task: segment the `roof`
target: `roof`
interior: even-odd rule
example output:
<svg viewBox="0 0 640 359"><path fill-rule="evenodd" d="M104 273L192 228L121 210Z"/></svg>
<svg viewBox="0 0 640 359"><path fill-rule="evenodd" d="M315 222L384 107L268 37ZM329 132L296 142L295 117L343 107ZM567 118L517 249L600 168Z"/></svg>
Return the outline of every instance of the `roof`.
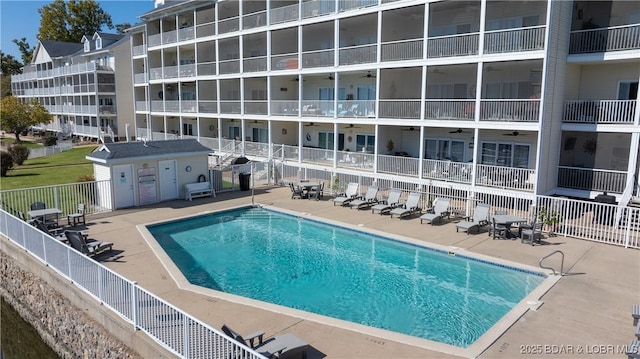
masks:
<svg viewBox="0 0 640 359"><path fill-rule="evenodd" d="M212 5L218 1L183 0L165 0L164 3L149 11L138 16L138 18L145 19L150 19L163 16L174 13L177 9L195 8Z"/></svg>
<svg viewBox="0 0 640 359"><path fill-rule="evenodd" d="M79 43L68 42L54 41L40 41L40 43L44 48L47 52L50 57L54 58L72 55L73 54L83 49L83 44Z"/></svg>
<svg viewBox="0 0 640 359"><path fill-rule="evenodd" d="M168 140L143 142L145 141L107 143L102 145L97 151L86 156L87 159L96 162L106 163L113 162L127 162L124 160L158 157L165 157L168 155L174 155L178 157L189 156L200 154L207 154L213 151L204 146L194 139L180 139L178 140Z"/></svg>

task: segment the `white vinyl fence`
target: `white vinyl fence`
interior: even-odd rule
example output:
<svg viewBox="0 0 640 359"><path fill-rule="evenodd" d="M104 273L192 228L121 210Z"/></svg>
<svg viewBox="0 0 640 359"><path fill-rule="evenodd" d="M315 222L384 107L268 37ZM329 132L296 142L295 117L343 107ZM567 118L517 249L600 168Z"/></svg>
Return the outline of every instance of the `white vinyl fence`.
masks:
<svg viewBox="0 0 640 359"><path fill-rule="evenodd" d="M51 155L70 150L73 148L73 144L70 140L68 141L59 141L57 145L38 148L30 148L30 150L28 158L30 159L48 156Z"/></svg>
<svg viewBox="0 0 640 359"><path fill-rule="evenodd" d="M105 305L131 324L135 330L142 330L159 344L181 358L207 359L212 358L239 358L254 359L265 358L256 352L188 314L115 272L48 235L41 232L34 227L1 209L0 214L0 233L38 259L66 279L97 300L95 305Z"/></svg>

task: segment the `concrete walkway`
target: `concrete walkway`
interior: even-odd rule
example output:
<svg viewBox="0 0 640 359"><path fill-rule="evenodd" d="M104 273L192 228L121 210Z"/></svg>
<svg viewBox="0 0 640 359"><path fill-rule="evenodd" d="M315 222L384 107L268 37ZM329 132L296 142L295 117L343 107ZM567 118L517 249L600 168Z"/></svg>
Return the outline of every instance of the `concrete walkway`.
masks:
<svg viewBox="0 0 640 359"><path fill-rule="evenodd" d="M564 270L569 273L560 279L542 298L543 304L537 311L529 310L480 354L481 358L546 357L560 358L581 357L597 358L622 357L620 351L634 337L635 329L632 325L631 306L640 302L640 251L565 237L544 238L544 245L529 246L516 241L493 241L485 232L475 235L455 232L454 219L442 225L421 224L416 218L404 220L373 214L369 211L334 207L329 197L319 201L291 200L289 188L256 189L255 203L266 205L402 236L438 245L456 247L475 253L536 267L540 258L556 250L562 250L565 255ZM107 266L214 327L220 328L224 322L243 334L263 329L267 337L288 333L298 335L313 346L307 358L442 358L455 356L409 344L392 336L378 336L343 328L234 302L223 298L180 289L138 230L137 225L227 208L251 203L250 192L220 193L216 199L198 199L191 202L180 200L166 202L153 206L118 211L88 218L88 230L91 238L114 242L115 253L100 259ZM549 259L547 263L559 268L559 259Z"/></svg>

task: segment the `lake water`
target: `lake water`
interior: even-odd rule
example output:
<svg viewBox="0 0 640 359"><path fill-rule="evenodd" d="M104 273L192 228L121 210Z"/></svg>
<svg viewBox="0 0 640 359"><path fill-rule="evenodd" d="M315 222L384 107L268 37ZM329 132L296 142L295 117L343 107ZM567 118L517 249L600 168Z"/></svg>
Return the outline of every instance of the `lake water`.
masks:
<svg viewBox="0 0 640 359"><path fill-rule="evenodd" d="M30 324L23 320L10 304L0 297L0 358L5 359L56 359L60 358L51 348L44 343L35 329Z"/></svg>

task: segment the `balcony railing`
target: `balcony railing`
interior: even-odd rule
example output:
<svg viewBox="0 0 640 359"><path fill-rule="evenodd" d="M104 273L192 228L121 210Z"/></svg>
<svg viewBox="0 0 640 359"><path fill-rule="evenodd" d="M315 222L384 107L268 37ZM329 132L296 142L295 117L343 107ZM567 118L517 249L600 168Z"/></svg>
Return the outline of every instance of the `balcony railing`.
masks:
<svg viewBox="0 0 640 359"><path fill-rule="evenodd" d="M199 112L206 113L218 113L218 105L216 100L199 100L198 103L199 108Z"/></svg>
<svg viewBox="0 0 640 359"><path fill-rule="evenodd" d="M215 35L215 22L211 22L203 24L197 25L196 29L196 33L198 38L202 38Z"/></svg>
<svg viewBox="0 0 640 359"><path fill-rule="evenodd" d="M165 106L164 111L167 112L179 112L180 110L180 101L176 100L165 100Z"/></svg>
<svg viewBox="0 0 640 359"><path fill-rule="evenodd" d="M319 164L329 166L333 166L333 150L323 149L319 149L303 147L302 152L302 162L309 163Z"/></svg>
<svg viewBox="0 0 640 359"><path fill-rule="evenodd" d="M418 177L419 162L418 158L396 156L384 155L378 155L378 162L377 164L379 173L383 173L397 175L402 175L414 177Z"/></svg>
<svg viewBox="0 0 640 359"><path fill-rule="evenodd" d="M330 14L335 12L335 1L331 0L316 0L312 1L302 1L302 18L307 18L321 16Z"/></svg>
<svg viewBox="0 0 640 359"><path fill-rule="evenodd" d="M471 175L473 167L471 163L456 162L448 160L423 159L423 168L422 170L423 178L427 178L441 181L463 183L471 184Z"/></svg>
<svg viewBox="0 0 640 359"><path fill-rule="evenodd" d="M144 45L135 45L137 46L133 46L133 48L132 52L133 56L137 56L144 55L146 52L146 46Z"/></svg>
<svg viewBox="0 0 640 359"><path fill-rule="evenodd" d="M240 114L242 106L241 101L237 100L221 100L220 103L220 111L221 113L230 114Z"/></svg>
<svg viewBox="0 0 640 359"><path fill-rule="evenodd" d="M570 44L569 53L573 54L628 50L640 49L640 24L627 25L598 29L573 31L570 36Z"/></svg>
<svg viewBox="0 0 640 359"><path fill-rule="evenodd" d="M270 9L270 20L271 24L276 24L294 21L298 20L298 16L299 4L292 4L294 5L289 5Z"/></svg>
<svg viewBox="0 0 640 359"><path fill-rule="evenodd" d="M377 62L377 45L373 45L365 45L342 48L339 49L339 65L346 65L368 63Z"/></svg>
<svg viewBox="0 0 640 359"><path fill-rule="evenodd" d="M360 170L373 171L374 167L374 154L367 153L363 152L359 152L337 151L337 167L346 168L356 168Z"/></svg>
<svg viewBox="0 0 640 359"><path fill-rule="evenodd" d="M475 116L475 100L438 99L427 99L425 102L425 119L454 120L462 120L473 121Z"/></svg>
<svg viewBox="0 0 640 359"><path fill-rule="evenodd" d="M147 82L147 77L146 73L136 73L138 74L134 74L134 84L143 84Z"/></svg>
<svg viewBox="0 0 640 359"><path fill-rule="evenodd" d="M621 124L633 124L634 122L637 100L574 100L572 101L565 101L564 121L575 123L598 123Z"/></svg>
<svg viewBox="0 0 640 359"><path fill-rule="evenodd" d="M286 54L279 54L271 56L271 70L285 70L298 69L298 57L297 53L290 53Z"/></svg>
<svg viewBox="0 0 640 359"><path fill-rule="evenodd" d="M196 65L194 64L184 64L179 66L179 71L180 77L192 77L196 76Z"/></svg>
<svg viewBox="0 0 640 359"><path fill-rule="evenodd" d="M267 14L266 10L261 11L250 14L243 16L243 29L250 29L259 27L267 25Z"/></svg>
<svg viewBox="0 0 640 359"><path fill-rule="evenodd" d="M149 78L151 80L157 80L162 79L162 69L161 67L159 68L152 68L150 69Z"/></svg>
<svg viewBox="0 0 640 359"><path fill-rule="evenodd" d="M170 31L162 33L162 44L169 44L177 42L178 36L178 32L177 30L173 30L171 31Z"/></svg>
<svg viewBox="0 0 640 359"><path fill-rule="evenodd" d="M165 66L163 69L163 78L166 79L178 78L179 76L179 70L178 66Z"/></svg>
<svg viewBox="0 0 640 359"><path fill-rule="evenodd" d="M230 74L239 73L240 71L240 60L238 59L233 59L229 60L219 61L219 65L218 63L220 74Z"/></svg>
<svg viewBox="0 0 640 359"><path fill-rule="evenodd" d="M348 100L346 101L338 101L337 105L338 111L338 117L375 117L375 100Z"/></svg>
<svg viewBox="0 0 640 359"><path fill-rule="evenodd" d="M261 115L265 115L267 114L268 102L265 100L245 100L244 103L244 113L247 114Z"/></svg>
<svg viewBox="0 0 640 359"><path fill-rule="evenodd" d="M504 121L527 122L537 122L539 118L539 110L540 100L536 99L528 100L506 100L502 99L496 100L490 100L484 99L481 101L480 116L480 121Z"/></svg>
<svg viewBox="0 0 640 359"><path fill-rule="evenodd" d="M476 184L479 185L491 187L495 187L532 192L535 184L535 170L522 168L498 166L478 164L476 167Z"/></svg>
<svg viewBox="0 0 640 359"><path fill-rule="evenodd" d="M195 38L195 28L192 26L188 27L185 27L178 30L178 41L185 41L190 40Z"/></svg>
<svg viewBox="0 0 640 359"><path fill-rule="evenodd" d="M334 52L333 48L328 50L323 50L307 51L302 54L302 62L303 68L308 68L325 67L334 66Z"/></svg>
<svg viewBox="0 0 640 359"><path fill-rule="evenodd" d="M479 33L472 33L470 34L461 34L436 37L431 37L427 39L427 57L431 58L459 56L478 55L478 47Z"/></svg>
<svg viewBox="0 0 640 359"><path fill-rule="evenodd" d="M148 43L149 47L151 47L158 46L162 44L162 36L163 35L159 34L148 35Z"/></svg>
<svg viewBox="0 0 640 359"><path fill-rule="evenodd" d="M558 174L558 186L561 187L600 192L623 193L626 182L627 173L622 171L583 168L567 167L560 166Z"/></svg>
<svg viewBox="0 0 640 359"><path fill-rule="evenodd" d="M386 118L395 118L416 119L420 119L420 111L421 101L414 99L400 99L388 100L379 100L379 117Z"/></svg>
<svg viewBox="0 0 640 359"><path fill-rule="evenodd" d="M233 18L228 18L219 20L218 25L218 33L221 34L227 33L240 30L239 29L239 17L231 17Z"/></svg>
<svg viewBox="0 0 640 359"><path fill-rule="evenodd" d="M489 31L484 34L484 53L497 53L514 52L538 50L544 49L545 25L535 27Z"/></svg>
<svg viewBox="0 0 640 359"><path fill-rule="evenodd" d="M252 72L267 71L267 56L261 56L259 57L244 58L243 63L243 72Z"/></svg>
<svg viewBox="0 0 640 359"><path fill-rule="evenodd" d="M210 62L208 63L201 63L197 64L197 71L199 76L214 75L216 75L216 63L214 62Z"/></svg>
<svg viewBox="0 0 640 359"><path fill-rule="evenodd" d="M374 6L378 4L378 0L339 0L338 7L340 12L341 11L345 11L362 8L372 6Z"/></svg>
<svg viewBox="0 0 640 359"><path fill-rule="evenodd" d="M116 110L115 106L111 105L100 105L98 108L99 113L102 114L116 114Z"/></svg>
<svg viewBox="0 0 640 359"><path fill-rule="evenodd" d="M405 40L386 42L381 44L381 61L397 61L417 59L423 59L423 39L412 39L410 40Z"/></svg>
<svg viewBox="0 0 640 359"><path fill-rule="evenodd" d="M193 113L197 112L198 106L198 102L193 100L184 100L182 101L181 102L181 111L187 113Z"/></svg>
<svg viewBox="0 0 640 359"><path fill-rule="evenodd" d="M334 101L330 100L302 100L302 107L300 113L301 117L332 117L334 112Z"/></svg>
<svg viewBox="0 0 640 359"><path fill-rule="evenodd" d="M249 155L255 156L259 156L267 158L269 155L269 147L270 147L268 143L254 142L245 142L245 153Z"/></svg>
<svg viewBox="0 0 640 359"><path fill-rule="evenodd" d="M164 105L163 101L152 100L151 103L151 111L157 112L161 112L164 111Z"/></svg>
<svg viewBox="0 0 640 359"><path fill-rule="evenodd" d="M138 111L146 111L148 110L148 106L147 101L136 101L135 104L135 110Z"/></svg>
<svg viewBox="0 0 640 359"><path fill-rule="evenodd" d="M299 100L272 100L271 103L271 115L292 116L298 116Z"/></svg>

